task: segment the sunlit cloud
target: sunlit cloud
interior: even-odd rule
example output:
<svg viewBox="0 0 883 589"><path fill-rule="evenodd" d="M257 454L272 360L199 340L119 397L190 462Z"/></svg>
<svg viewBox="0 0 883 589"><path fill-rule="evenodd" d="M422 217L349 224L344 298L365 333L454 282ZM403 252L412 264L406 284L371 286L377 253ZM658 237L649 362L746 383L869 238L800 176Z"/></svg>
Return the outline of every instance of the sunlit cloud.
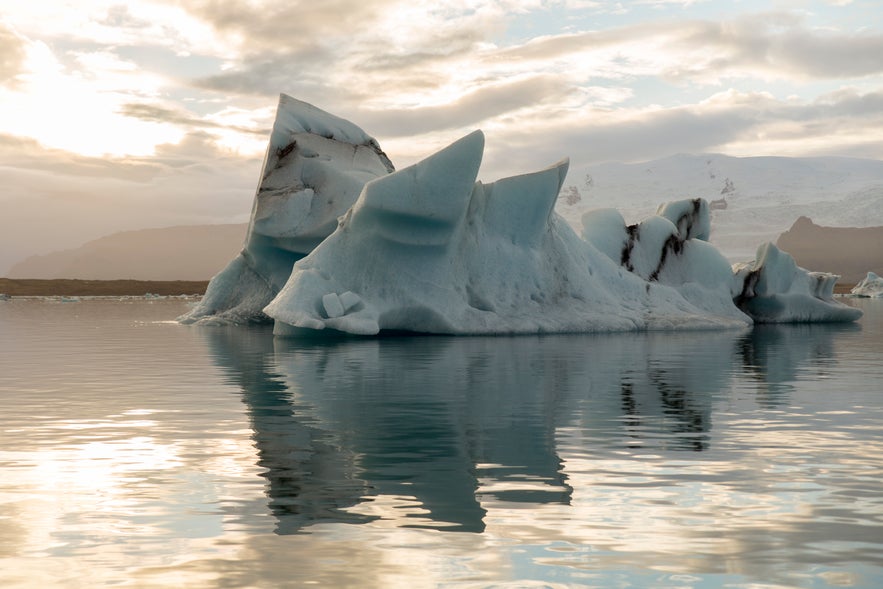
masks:
<svg viewBox="0 0 883 589"><path fill-rule="evenodd" d="M0 89L0 101L5 106L0 111L0 129L10 134L34 138L47 147L59 148L86 155L123 154L149 154L158 143L179 141L183 133L171 126L144 122L116 114L118 103L127 97L156 95L163 81L156 76L139 72L134 64L125 62L106 52L80 53L73 58L82 68L72 70L64 66L46 43L32 40L25 45L25 55L15 87Z"/></svg>
<svg viewBox="0 0 883 589"><path fill-rule="evenodd" d="M20 72L26 57L25 47L25 43L23 39L12 31L3 27L0 22L0 85L7 86L13 86L17 83L16 79Z"/></svg>
<svg viewBox="0 0 883 589"><path fill-rule="evenodd" d="M75 3L61 0L46 0L42 2L16 3L14 10L7 11L6 18L14 22L17 29L25 34L46 38L85 42L94 46L109 46L142 45L169 47L180 53L203 51L224 55L229 53L231 47L223 38L218 36L209 24L192 16L183 8L167 2L146 0L133 0L123 3L104 0L79 0Z"/></svg>

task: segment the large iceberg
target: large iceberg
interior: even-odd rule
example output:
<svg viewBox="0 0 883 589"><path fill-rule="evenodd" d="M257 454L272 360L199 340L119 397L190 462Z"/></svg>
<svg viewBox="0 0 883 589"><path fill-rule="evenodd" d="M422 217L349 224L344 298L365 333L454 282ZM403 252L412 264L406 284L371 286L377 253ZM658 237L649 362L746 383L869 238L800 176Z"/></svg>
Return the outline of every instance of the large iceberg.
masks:
<svg viewBox="0 0 883 589"><path fill-rule="evenodd" d="M763 246L755 263L734 269L707 240L711 231L708 204L701 199L670 202L640 224L628 226L613 209L586 213L581 237L553 211L569 165L566 160L540 171L487 183L476 181L484 149L484 135L477 130L414 165L396 172L375 141L351 123L283 95L266 159L245 248L238 258L212 280L203 302L181 320L240 322L272 318L278 336L326 329L368 336L386 330L458 334L548 333L746 326L752 322L853 321L862 313L833 299L834 275L806 272L772 245Z"/></svg>

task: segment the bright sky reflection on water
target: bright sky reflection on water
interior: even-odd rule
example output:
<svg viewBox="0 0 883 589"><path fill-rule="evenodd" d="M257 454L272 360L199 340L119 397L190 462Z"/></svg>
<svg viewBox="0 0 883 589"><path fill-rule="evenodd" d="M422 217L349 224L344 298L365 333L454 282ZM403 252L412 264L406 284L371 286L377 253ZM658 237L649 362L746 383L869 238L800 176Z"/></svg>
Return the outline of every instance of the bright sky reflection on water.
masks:
<svg viewBox="0 0 883 589"><path fill-rule="evenodd" d="M179 300L82 301L75 303L16 299L0 302L0 582L5 587L185 586L190 587L777 587L877 587L883 585L883 392L883 301L851 301L867 311L859 326L777 326L747 331L499 338L395 337L375 339L275 340L267 329L187 327L168 321L187 309Z"/></svg>

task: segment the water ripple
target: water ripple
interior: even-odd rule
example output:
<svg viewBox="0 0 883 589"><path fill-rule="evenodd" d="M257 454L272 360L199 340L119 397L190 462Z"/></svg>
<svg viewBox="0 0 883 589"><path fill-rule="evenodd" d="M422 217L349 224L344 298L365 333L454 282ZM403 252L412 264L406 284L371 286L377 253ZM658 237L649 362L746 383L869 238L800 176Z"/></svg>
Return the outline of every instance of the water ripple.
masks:
<svg viewBox="0 0 883 589"><path fill-rule="evenodd" d="M883 585L883 495L879 492L883 465L883 303L860 301L866 313L861 326L766 326L745 332L669 333L503 338L406 337L278 340L265 328L184 328L171 320L187 308L182 301L82 301L76 304L13 300L0 303L0 554L5 560L0 582L7 587L185 586L572 587L875 587Z"/></svg>

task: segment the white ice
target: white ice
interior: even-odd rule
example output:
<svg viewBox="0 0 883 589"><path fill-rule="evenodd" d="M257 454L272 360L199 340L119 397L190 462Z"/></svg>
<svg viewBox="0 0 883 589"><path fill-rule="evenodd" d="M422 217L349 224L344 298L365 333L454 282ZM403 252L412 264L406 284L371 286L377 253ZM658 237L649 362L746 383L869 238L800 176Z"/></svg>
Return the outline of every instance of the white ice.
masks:
<svg viewBox="0 0 883 589"><path fill-rule="evenodd" d="M569 165L566 160L540 171L485 184L476 181L484 149L484 135L478 130L414 165L396 172L375 142L353 125L308 105L282 97L244 252L213 280L202 304L183 320L240 322L271 317L279 336L324 329L368 336L386 330L457 334L582 332L651 329L739 327L758 321L852 321L862 313L834 300L831 293L836 276L806 272L771 244L762 247L755 262L736 269L709 243L710 221L707 202L700 199L669 202L643 222L629 227L615 210L587 212L581 239L553 210Z"/></svg>
<svg viewBox="0 0 883 589"><path fill-rule="evenodd" d="M862 280L850 291L853 295L865 297L883 297L883 278L872 272L868 272L867 276Z"/></svg>
<svg viewBox="0 0 883 589"><path fill-rule="evenodd" d="M742 285L742 291L736 297L736 303L758 323L807 322L845 322L857 320L863 314L860 310L835 301L833 297L833 290L839 276L826 273L810 272L797 266L793 258L770 243L759 246L755 262L735 266L735 276Z"/></svg>

